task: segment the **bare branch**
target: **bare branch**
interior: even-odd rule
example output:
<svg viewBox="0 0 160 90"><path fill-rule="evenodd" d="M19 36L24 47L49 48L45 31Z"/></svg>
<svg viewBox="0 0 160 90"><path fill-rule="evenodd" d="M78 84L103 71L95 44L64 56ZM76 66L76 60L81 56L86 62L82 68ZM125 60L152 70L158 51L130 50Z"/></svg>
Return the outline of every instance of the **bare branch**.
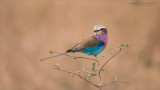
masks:
<svg viewBox="0 0 160 90"><path fill-rule="evenodd" d="M99 60L100 62L102 60L107 56L111 54L112 54L118 50L120 49L118 48L114 50L109 53L106 54L102 56Z"/></svg>
<svg viewBox="0 0 160 90"><path fill-rule="evenodd" d="M119 46L119 51L114 54L104 63L100 69L100 70L103 69L106 64L114 57L119 53L125 49L127 47L125 46L121 46L120 48Z"/></svg>
<svg viewBox="0 0 160 90"><path fill-rule="evenodd" d="M86 71L83 67L83 70L81 72L92 74L95 74L95 72Z"/></svg>
<svg viewBox="0 0 160 90"><path fill-rule="evenodd" d="M65 72L70 73L74 75L78 76L89 83L97 87L98 89L99 87L99 86L88 80L82 76L78 73L73 72L71 71L65 70L58 68L52 68L55 69Z"/></svg>
<svg viewBox="0 0 160 90"><path fill-rule="evenodd" d="M129 82L123 81L113 81L103 86L104 87L118 82L120 83L129 84Z"/></svg>
<svg viewBox="0 0 160 90"><path fill-rule="evenodd" d="M121 48L119 51L112 56L104 63L100 69L104 68L105 65L115 56L120 52L121 52Z"/></svg>
<svg viewBox="0 0 160 90"><path fill-rule="evenodd" d="M120 45L117 49L116 49L111 52L106 54L99 59L96 57L96 59L89 58L85 57L80 57L68 55L68 54L67 52L63 53L60 53L56 51L53 51L59 55L55 56L54 56L42 59L43 60L44 60L55 57L63 55L65 55L69 57L72 57L74 59L80 58L89 60L96 61L96 63L98 64L97 67L96 73L95 71L94 73L95 69L95 62L93 66L94 67L94 71L93 69L91 70L94 72L88 71L83 68L82 71L73 72L71 71L65 70L60 68L58 64L53 65L56 67L52 69L54 69L62 71L68 73L72 74L73 76L77 76L84 80L92 85L96 87L100 90L104 89L102 88L104 87L118 82L128 84L130 83L123 81L118 81L116 76L116 80L114 77L114 81L111 82L107 84L103 85L102 83L101 72L102 70L109 61L122 51L129 46L128 45L127 43L125 44ZM80 74L82 73L86 73L90 74L86 77L89 77L89 75L92 76L97 76L98 80L99 80L99 84L96 84L90 81L86 78L81 75ZM102 65L100 65L100 61L104 59L106 56L111 55L109 54L114 54L108 58ZM94 74L96 75L91 75Z"/></svg>
<svg viewBox="0 0 160 90"><path fill-rule="evenodd" d="M102 85L103 87L101 77L100 71L101 73L100 63L99 59L97 63L98 65L98 72L97 70L98 75L99 85L99 90L102 90Z"/></svg>
<svg viewBox="0 0 160 90"><path fill-rule="evenodd" d="M73 56L66 54L63 55L65 55L73 58L74 59L80 58L85 59L92 60L93 61L97 61L97 59L94 59L85 57L81 57ZM62 54L64 53L60 53L56 51L53 52L60 54Z"/></svg>

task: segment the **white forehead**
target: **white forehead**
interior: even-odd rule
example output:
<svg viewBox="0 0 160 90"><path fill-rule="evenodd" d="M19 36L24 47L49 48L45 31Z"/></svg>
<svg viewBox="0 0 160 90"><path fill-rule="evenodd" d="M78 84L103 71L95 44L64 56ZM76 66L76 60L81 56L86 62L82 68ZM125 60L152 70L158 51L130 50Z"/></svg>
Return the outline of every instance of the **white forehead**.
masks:
<svg viewBox="0 0 160 90"><path fill-rule="evenodd" d="M100 30L102 28L108 29L103 25L95 25L94 28L94 30Z"/></svg>

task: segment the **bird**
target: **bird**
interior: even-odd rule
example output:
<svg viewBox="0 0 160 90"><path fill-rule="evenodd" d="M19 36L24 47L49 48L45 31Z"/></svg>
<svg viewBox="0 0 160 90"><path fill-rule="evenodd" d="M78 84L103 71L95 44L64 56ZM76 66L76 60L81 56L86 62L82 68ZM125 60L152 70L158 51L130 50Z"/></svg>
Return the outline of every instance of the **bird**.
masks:
<svg viewBox="0 0 160 90"><path fill-rule="evenodd" d="M88 38L80 42L75 45L70 49L69 49L65 52L61 54L54 56L49 57L41 59L41 61L55 57L63 55L70 53L75 53L77 52L84 53L89 56L90 56L92 55L96 57L104 50L108 43L108 32L107 28L103 25L95 25L94 27L93 34L94 35L92 35Z"/></svg>

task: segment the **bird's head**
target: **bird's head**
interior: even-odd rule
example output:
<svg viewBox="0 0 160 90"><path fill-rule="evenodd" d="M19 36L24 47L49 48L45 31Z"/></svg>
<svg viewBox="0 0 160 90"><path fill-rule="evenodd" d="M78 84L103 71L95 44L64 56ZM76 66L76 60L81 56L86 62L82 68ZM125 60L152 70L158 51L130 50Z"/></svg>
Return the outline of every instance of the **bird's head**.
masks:
<svg viewBox="0 0 160 90"><path fill-rule="evenodd" d="M107 34L107 28L103 25L95 25L94 28L94 33L98 34L105 33Z"/></svg>

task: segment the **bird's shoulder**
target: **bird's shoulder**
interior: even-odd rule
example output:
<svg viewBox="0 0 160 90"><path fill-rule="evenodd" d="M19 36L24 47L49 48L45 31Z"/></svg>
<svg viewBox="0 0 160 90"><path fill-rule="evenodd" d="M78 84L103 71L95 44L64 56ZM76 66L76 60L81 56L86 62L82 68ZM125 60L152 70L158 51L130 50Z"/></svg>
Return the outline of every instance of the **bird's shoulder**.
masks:
<svg viewBox="0 0 160 90"><path fill-rule="evenodd" d="M98 45L101 41L96 38L96 37L92 35L93 36L91 36L88 38L84 40L76 45L75 45L74 49L79 51L85 49L87 47L93 47Z"/></svg>
<svg viewBox="0 0 160 90"><path fill-rule="evenodd" d="M81 45L89 47L93 47L99 44L100 42L100 40L99 40L93 35L91 36L85 40L80 43Z"/></svg>

